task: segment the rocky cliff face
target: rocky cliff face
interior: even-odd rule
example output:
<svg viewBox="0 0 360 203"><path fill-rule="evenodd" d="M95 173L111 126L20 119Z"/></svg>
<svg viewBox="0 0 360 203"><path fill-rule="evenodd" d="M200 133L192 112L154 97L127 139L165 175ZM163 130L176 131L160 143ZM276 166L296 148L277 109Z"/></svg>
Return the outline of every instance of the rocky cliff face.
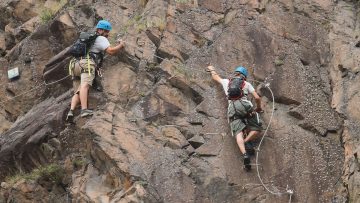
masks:
<svg viewBox="0 0 360 203"><path fill-rule="evenodd" d="M225 0L217 1L195 0L164 0L118 1L107 0L57 1L4 0L0 4L0 52L1 56L0 121L0 202L360 202L359 145L360 113L357 107L360 99L358 92L359 70L359 22L357 1L303 0L289 1ZM127 42L126 49L116 56L106 57L103 81L104 92L90 92L90 107L95 109L95 114L90 118L75 117L75 125L64 124L71 97L71 81L67 76L67 59L54 65L46 65L50 59L72 43L76 38L79 31L91 29L100 18L109 19L114 28L109 39L113 44L119 36ZM227 77L238 64L248 67L251 73L250 82L255 85L262 96L264 128L270 124L258 155L258 171L243 171L241 156L227 125L226 112L226 100L221 88L212 81L204 69L208 64L214 65L222 76ZM16 67L20 69L20 78L11 81L7 79L7 71ZM265 83L269 85L274 94L275 101ZM288 189L294 190L293 196L286 193Z"/></svg>

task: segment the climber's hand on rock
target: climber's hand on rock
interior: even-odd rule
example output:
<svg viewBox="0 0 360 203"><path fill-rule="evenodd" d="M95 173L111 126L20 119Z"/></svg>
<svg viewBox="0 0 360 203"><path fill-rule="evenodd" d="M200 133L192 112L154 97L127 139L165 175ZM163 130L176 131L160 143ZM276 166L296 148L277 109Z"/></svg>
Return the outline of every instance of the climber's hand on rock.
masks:
<svg viewBox="0 0 360 203"><path fill-rule="evenodd" d="M214 67L210 65L209 67L208 65L206 69L208 72L215 71L215 67Z"/></svg>

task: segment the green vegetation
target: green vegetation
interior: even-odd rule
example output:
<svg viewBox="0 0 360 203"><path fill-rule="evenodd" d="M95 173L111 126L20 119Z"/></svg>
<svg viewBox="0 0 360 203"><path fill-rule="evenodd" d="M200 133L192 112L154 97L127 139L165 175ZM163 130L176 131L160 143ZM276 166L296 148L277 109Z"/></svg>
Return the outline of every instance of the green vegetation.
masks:
<svg viewBox="0 0 360 203"><path fill-rule="evenodd" d="M148 182L143 180L142 180L135 182L142 186L147 186L148 184Z"/></svg>
<svg viewBox="0 0 360 203"><path fill-rule="evenodd" d="M40 18L42 23L46 23L50 21L53 18L54 14L52 10L51 9L47 9L47 7L45 10L44 8L40 14Z"/></svg>
<svg viewBox="0 0 360 203"><path fill-rule="evenodd" d="M181 4L189 3L191 1L189 0L175 0L176 3L183 3Z"/></svg>
<svg viewBox="0 0 360 203"><path fill-rule="evenodd" d="M280 59L276 58L278 59L275 59L274 64L275 62L275 66L280 66L284 64L284 61Z"/></svg>
<svg viewBox="0 0 360 203"><path fill-rule="evenodd" d="M146 96L146 93L144 92L138 92L139 96L144 97Z"/></svg>
<svg viewBox="0 0 360 203"><path fill-rule="evenodd" d="M149 63L149 65L148 63L146 67L145 67L147 71L152 71L157 69L155 68L157 68L160 66L155 63Z"/></svg>
<svg viewBox="0 0 360 203"><path fill-rule="evenodd" d="M135 22L135 23L140 21L142 18L142 16L138 14L134 16L133 19Z"/></svg>
<svg viewBox="0 0 360 203"><path fill-rule="evenodd" d="M157 28L161 31L164 31L166 27L166 20L163 18L159 18L153 21L147 22L147 26L148 28L152 27L156 27Z"/></svg>
<svg viewBox="0 0 360 203"><path fill-rule="evenodd" d="M135 28L135 29L137 32L141 32L146 30L149 28L153 28L153 27L157 28L161 31L164 31L166 27L166 19L164 18L157 18L148 22L142 15L138 14L136 15L134 15L122 28L119 34L122 35L124 35L128 33L130 27Z"/></svg>
<svg viewBox="0 0 360 203"><path fill-rule="evenodd" d="M80 158L77 158L72 161L73 167L77 169L80 168L85 165L86 161L84 159Z"/></svg>
<svg viewBox="0 0 360 203"><path fill-rule="evenodd" d="M22 179L28 180L32 180L36 181L39 179L43 179L51 181L57 184L61 183L62 180L65 174L64 169L60 166L56 164L49 164L51 165L43 166L41 167L33 170L32 172L28 173L22 173L9 177L6 178L6 182L10 184L11 185L15 184L16 182Z"/></svg>
<svg viewBox="0 0 360 203"><path fill-rule="evenodd" d="M136 25L136 30L139 34L141 31L145 31L147 28L146 24L143 22Z"/></svg>
<svg viewBox="0 0 360 203"><path fill-rule="evenodd" d="M42 23L46 23L50 21L54 16L56 12L57 12L64 7L65 4L68 3L68 0L61 0L57 2L59 3L52 4L50 8L45 8L42 10L40 14L40 18Z"/></svg>

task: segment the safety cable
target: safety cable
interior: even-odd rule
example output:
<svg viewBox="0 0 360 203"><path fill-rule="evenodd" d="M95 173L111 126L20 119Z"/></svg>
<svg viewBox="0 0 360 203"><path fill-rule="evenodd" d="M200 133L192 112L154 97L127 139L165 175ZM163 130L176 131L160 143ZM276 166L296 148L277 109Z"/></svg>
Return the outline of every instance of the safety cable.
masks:
<svg viewBox="0 0 360 203"><path fill-rule="evenodd" d="M9 101L14 100L19 97L23 95L27 94L33 91L38 89L43 86L49 86L60 82L64 80L70 76L71 75L68 75L56 81L50 83L46 83L45 81L41 84L25 92L23 92L11 98L7 99L3 101L0 101L0 104L4 105L5 103Z"/></svg>
<svg viewBox="0 0 360 203"><path fill-rule="evenodd" d="M288 186L287 185L286 192L275 192L270 190L264 183L260 175L259 166L259 161L258 159L262 142L263 142L264 138L267 134L274 115L275 107L274 96L272 91L270 87L270 83L265 83L255 80L251 80L257 82L258 82L261 84L262 84L270 91L272 99L272 110L270 118L267 126L263 134L258 146L256 150L256 161L255 166L256 164L257 175L263 187L270 193L274 195L280 195L289 194L289 203L291 203L292 196L294 192L293 191L293 190L288 188Z"/></svg>
<svg viewBox="0 0 360 203"><path fill-rule="evenodd" d="M291 198L294 192L291 189L287 188L286 187L286 192L274 192L269 189L264 183L260 175L259 168L259 161L258 159L262 142L263 142L264 138L268 132L270 125L272 121L275 109L275 105L274 96L272 91L270 87L270 83L264 83L253 79L249 79L249 81L252 81L257 82L264 85L270 92L272 97L272 110L270 118L267 126L264 132L257 149L255 150L257 151L256 156L256 161L255 166L256 164L257 175L263 187L270 193L274 195L279 195L288 194L290 195L289 202L291 202ZM145 50L139 47L127 42L126 43L126 44L143 51ZM165 60L165 58L158 56L155 54L152 55L162 60ZM174 65L177 65L170 61L168 61ZM199 71L200 70L192 69L191 70Z"/></svg>

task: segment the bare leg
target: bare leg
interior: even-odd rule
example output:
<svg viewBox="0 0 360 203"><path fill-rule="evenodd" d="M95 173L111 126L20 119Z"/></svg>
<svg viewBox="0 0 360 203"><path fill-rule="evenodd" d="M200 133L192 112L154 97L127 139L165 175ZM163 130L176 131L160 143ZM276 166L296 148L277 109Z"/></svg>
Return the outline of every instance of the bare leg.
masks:
<svg viewBox="0 0 360 203"><path fill-rule="evenodd" d="M243 132L241 132L237 134L236 137L237 143L240 150L242 154L245 154L246 152L245 148L245 144L243 136Z"/></svg>
<svg viewBox="0 0 360 203"><path fill-rule="evenodd" d="M80 99L79 94L74 94L71 101L71 105L70 110L72 110L73 111L80 102Z"/></svg>
<svg viewBox="0 0 360 203"><path fill-rule="evenodd" d="M88 97L89 85L87 84L81 84L80 89L80 96L81 108L83 109L87 109L88 107Z"/></svg>
<svg viewBox="0 0 360 203"><path fill-rule="evenodd" d="M74 116L73 112L76 107L80 102L79 94L74 94L71 100L71 105L70 110L67 115L66 120L66 121L71 123L73 122L73 118Z"/></svg>
<svg viewBox="0 0 360 203"><path fill-rule="evenodd" d="M251 131L247 134L249 135L244 139L244 143L255 139L258 137L256 136L260 134L260 131Z"/></svg>
<svg viewBox="0 0 360 203"><path fill-rule="evenodd" d="M237 134L236 140L237 138L237 143L242 154L243 154L243 159L245 168L248 172L251 168L251 164L250 166L251 161L249 156L246 152L244 139L243 136L244 135L243 132L238 133L240 134Z"/></svg>

